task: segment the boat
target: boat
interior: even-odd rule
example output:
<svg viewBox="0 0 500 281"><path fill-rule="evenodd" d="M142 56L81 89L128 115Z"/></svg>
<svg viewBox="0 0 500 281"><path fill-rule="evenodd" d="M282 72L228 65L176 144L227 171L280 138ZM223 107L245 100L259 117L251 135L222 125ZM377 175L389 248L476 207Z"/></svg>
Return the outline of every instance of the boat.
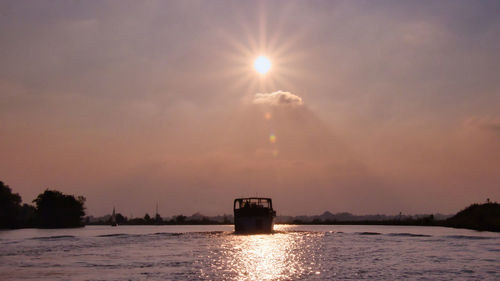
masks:
<svg viewBox="0 0 500 281"><path fill-rule="evenodd" d="M117 224L116 219L115 209L113 206L113 210L111 218L111 226L115 227L119 224Z"/></svg>
<svg viewBox="0 0 500 281"><path fill-rule="evenodd" d="M273 233L274 219L276 217L276 213L273 209L272 204L272 198L249 197L251 198L238 198L234 200L234 217L235 233Z"/></svg>

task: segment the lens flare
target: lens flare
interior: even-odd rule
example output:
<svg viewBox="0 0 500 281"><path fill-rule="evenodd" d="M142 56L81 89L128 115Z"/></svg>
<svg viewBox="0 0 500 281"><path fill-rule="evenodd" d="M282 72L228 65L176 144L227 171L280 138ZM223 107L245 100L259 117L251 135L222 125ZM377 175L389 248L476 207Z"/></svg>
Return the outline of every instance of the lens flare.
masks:
<svg viewBox="0 0 500 281"><path fill-rule="evenodd" d="M269 138L269 140L272 144L276 143L276 136L273 134L271 134Z"/></svg>

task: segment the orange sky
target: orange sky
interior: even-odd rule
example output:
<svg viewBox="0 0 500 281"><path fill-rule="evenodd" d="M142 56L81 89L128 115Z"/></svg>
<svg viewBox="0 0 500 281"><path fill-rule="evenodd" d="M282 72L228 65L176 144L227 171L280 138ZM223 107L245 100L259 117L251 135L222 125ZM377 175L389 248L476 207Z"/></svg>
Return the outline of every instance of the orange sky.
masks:
<svg viewBox="0 0 500 281"><path fill-rule="evenodd" d="M28 203L47 187L87 197L88 214L101 215L111 212L113 206L126 215L142 216L146 212L152 213L158 200L161 215L191 214L198 211L209 215L231 213L232 199L239 196L272 196L279 214L317 214L326 210L357 213L453 213L471 203L500 199L500 55L500 5L494 1L471 2L467 1L406 2L392 1L297 1L280 2L186 1L174 3L125 1L117 3L3 1L0 5L0 132L0 178ZM273 64L271 71L263 77L251 68L254 58L267 53Z"/></svg>

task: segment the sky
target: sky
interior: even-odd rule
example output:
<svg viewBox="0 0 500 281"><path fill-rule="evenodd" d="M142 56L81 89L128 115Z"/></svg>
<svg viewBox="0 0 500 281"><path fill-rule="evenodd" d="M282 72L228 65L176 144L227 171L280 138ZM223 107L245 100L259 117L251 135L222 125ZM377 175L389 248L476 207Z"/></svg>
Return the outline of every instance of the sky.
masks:
<svg viewBox="0 0 500 281"><path fill-rule="evenodd" d="M278 214L292 215L347 211L357 214L455 213L472 203L500 200L500 1L74 1L15 1L0 1L0 178L28 203L47 188L86 197L87 214L97 216L111 213L113 206L127 217L154 213L157 202L161 216L200 213L208 215L231 214L233 198L249 196L272 197ZM253 70L253 61L262 54L271 60L271 70L264 75Z"/></svg>

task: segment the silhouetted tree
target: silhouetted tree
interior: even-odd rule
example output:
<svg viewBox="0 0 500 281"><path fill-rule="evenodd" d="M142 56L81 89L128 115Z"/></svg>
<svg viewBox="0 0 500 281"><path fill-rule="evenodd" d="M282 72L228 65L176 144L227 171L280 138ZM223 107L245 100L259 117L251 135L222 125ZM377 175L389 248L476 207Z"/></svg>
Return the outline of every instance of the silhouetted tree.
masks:
<svg viewBox="0 0 500 281"><path fill-rule="evenodd" d="M144 221L147 223L151 222L151 218L147 212L144 217Z"/></svg>
<svg viewBox="0 0 500 281"><path fill-rule="evenodd" d="M85 214L84 209L85 198L82 195L76 198L72 195L65 195L58 191L48 189L42 193L33 201L36 205L36 211L38 218L39 227L50 228L75 227L83 226L82 219Z"/></svg>
<svg viewBox="0 0 500 281"><path fill-rule="evenodd" d="M0 228L10 228L15 226L17 216L20 208L21 198L17 193L12 193L12 192L9 186L0 181Z"/></svg>
<svg viewBox="0 0 500 281"><path fill-rule="evenodd" d="M123 224L127 222L127 218L122 215L121 213L117 213L116 216L116 223L119 224Z"/></svg>
<svg viewBox="0 0 500 281"><path fill-rule="evenodd" d="M18 218L19 218L19 227L36 227L37 219L36 210L34 206L27 204L23 204L20 210Z"/></svg>
<svg viewBox="0 0 500 281"><path fill-rule="evenodd" d="M14 228L18 226L18 216L21 208L20 204L21 202L21 197L16 193L12 193L10 187L6 185L0 180L0 228Z"/></svg>
<svg viewBox="0 0 500 281"><path fill-rule="evenodd" d="M183 215L178 215L180 216L176 216L175 219L175 223L180 224L184 224L186 221L187 217Z"/></svg>
<svg viewBox="0 0 500 281"><path fill-rule="evenodd" d="M36 226L36 216L35 209L32 205L24 204L21 207L22 198L16 193L12 193L10 187L6 185L0 181L0 228L11 228L28 227L32 227Z"/></svg>
<svg viewBox="0 0 500 281"><path fill-rule="evenodd" d="M155 219L155 223L157 224L161 224L163 221L162 217L158 214L156 214Z"/></svg>
<svg viewBox="0 0 500 281"><path fill-rule="evenodd" d="M447 226L462 228L466 228L478 230L495 231L500 232L500 203L492 202L481 204L473 204L461 211L452 217L447 219L445 222Z"/></svg>

